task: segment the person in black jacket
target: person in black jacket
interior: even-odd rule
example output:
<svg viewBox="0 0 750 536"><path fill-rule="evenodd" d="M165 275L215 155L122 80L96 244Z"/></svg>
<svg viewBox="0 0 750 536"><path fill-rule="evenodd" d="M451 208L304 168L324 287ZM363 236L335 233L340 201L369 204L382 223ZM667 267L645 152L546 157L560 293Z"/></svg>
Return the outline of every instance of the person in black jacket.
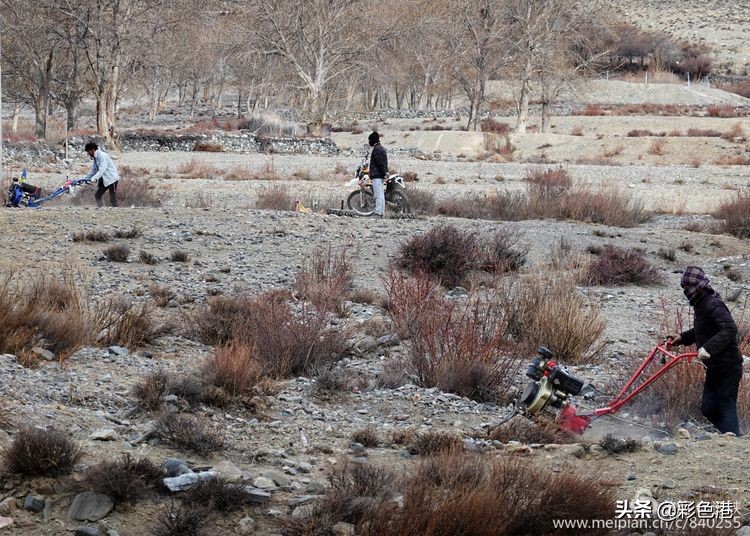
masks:
<svg viewBox="0 0 750 536"><path fill-rule="evenodd" d="M369 168L375 202L374 216L382 218L384 216L385 202L384 182L388 175L388 167L387 154L385 149L380 143L380 137L377 131L373 131L368 138L368 142L372 149Z"/></svg>
<svg viewBox="0 0 750 536"><path fill-rule="evenodd" d="M702 414L722 433L731 432L740 436L737 412L737 397L742 374L743 359L737 340L737 327L728 308L719 295L710 287L708 278L700 267L688 266L683 272L681 284L684 293L694 310L694 327L678 335L671 337L673 346L697 344L698 356L706 366L706 373L701 408Z"/></svg>

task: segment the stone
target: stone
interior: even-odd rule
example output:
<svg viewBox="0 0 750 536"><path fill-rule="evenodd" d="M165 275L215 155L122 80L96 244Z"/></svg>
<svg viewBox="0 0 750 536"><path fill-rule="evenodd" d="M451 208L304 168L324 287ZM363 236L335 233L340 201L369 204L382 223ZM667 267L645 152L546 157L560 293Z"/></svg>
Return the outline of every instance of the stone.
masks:
<svg viewBox="0 0 750 536"><path fill-rule="evenodd" d="M171 478L179 476L185 474L192 473L192 470L183 460L170 458L164 462L163 467L166 473L166 476Z"/></svg>
<svg viewBox="0 0 750 536"><path fill-rule="evenodd" d="M671 479L666 479L660 486L664 489L674 489L676 486L675 481Z"/></svg>
<svg viewBox="0 0 750 536"><path fill-rule="evenodd" d="M54 506L54 502L51 498L47 498L46 500L45 498L45 503L43 511L43 519L45 523L48 522L51 516L53 507Z"/></svg>
<svg viewBox="0 0 750 536"><path fill-rule="evenodd" d="M229 482L237 482L243 480L243 473L235 464L228 460L224 460L214 465L212 470L216 472L220 477Z"/></svg>
<svg viewBox="0 0 750 536"><path fill-rule="evenodd" d="M111 499L105 495L92 492L79 493L74 499L70 511L70 517L77 521L87 521L94 522L104 518L112 511L114 505Z"/></svg>
<svg viewBox="0 0 750 536"><path fill-rule="evenodd" d="M291 517L294 519L304 519L310 517L314 512L314 506L309 504L305 504L297 507L292 511Z"/></svg>
<svg viewBox="0 0 750 536"><path fill-rule="evenodd" d="M15 498L9 497L0 502L0 516L10 516L13 512L17 510L17 506Z"/></svg>
<svg viewBox="0 0 750 536"><path fill-rule="evenodd" d="M269 478L279 487L288 487L291 483L291 479L285 475L277 471L264 471L261 476ZM258 487L262 487L256 485Z"/></svg>
<svg viewBox="0 0 750 536"><path fill-rule="evenodd" d="M326 486L318 480L311 480L305 489L305 493L315 495L324 493L326 490Z"/></svg>
<svg viewBox="0 0 750 536"><path fill-rule="evenodd" d="M254 519L250 517L245 517L238 522L237 530L238 534L242 535L246 535L253 534L256 529L256 524Z"/></svg>
<svg viewBox="0 0 750 536"><path fill-rule="evenodd" d="M14 521L12 518L8 517L1 517L0 515L0 529L2 529L10 526L13 525Z"/></svg>
<svg viewBox="0 0 750 536"><path fill-rule="evenodd" d="M297 466L297 468L300 472L305 473L310 473L312 470L312 464L311 464L307 462L300 462Z"/></svg>
<svg viewBox="0 0 750 536"><path fill-rule="evenodd" d="M292 508L304 505L304 504L308 504L313 501L320 498L320 495L303 495L301 496L294 497L288 500L287 504Z"/></svg>
<svg viewBox="0 0 750 536"><path fill-rule="evenodd" d="M626 480L631 481L636 480L636 474L633 472L627 473Z"/></svg>
<svg viewBox="0 0 750 536"><path fill-rule="evenodd" d="M677 454L678 450L677 444L673 442L655 442L654 447L656 450L658 452L665 455L673 455Z"/></svg>
<svg viewBox="0 0 750 536"><path fill-rule="evenodd" d="M450 291L446 293L446 297L451 298L455 298L468 296L468 292L465 288L458 286L456 287L455 287Z"/></svg>
<svg viewBox="0 0 750 536"><path fill-rule="evenodd" d="M191 488L202 482L215 478L219 475L214 471L203 471L205 472L193 473L188 473L175 477L168 477L164 479L164 483L170 491L183 491Z"/></svg>
<svg viewBox="0 0 750 536"><path fill-rule="evenodd" d="M269 502L272 495L268 492L251 486L246 486L245 489L248 494L250 502L258 504L263 504Z"/></svg>
<svg viewBox="0 0 750 536"><path fill-rule="evenodd" d="M73 536L103 536L100 529L97 527L78 527L75 532Z"/></svg>
<svg viewBox="0 0 750 536"><path fill-rule="evenodd" d="M110 346L108 349L109 353L116 356L121 357L126 357L129 355L129 351L126 348L118 346Z"/></svg>
<svg viewBox="0 0 750 536"><path fill-rule="evenodd" d="M679 439L684 439L688 440L692 437L691 436L690 432L685 428L678 428L676 432L676 437Z"/></svg>
<svg viewBox="0 0 750 536"><path fill-rule="evenodd" d="M47 361L51 361L55 360L55 354L49 350L36 346L31 349L32 353L38 355Z"/></svg>
<svg viewBox="0 0 750 536"><path fill-rule="evenodd" d="M332 527L332 532L334 536L355 536L355 526L351 524L343 522L338 522Z"/></svg>
<svg viewBox="0 0 750 536"><path fill-rule="evenodd" d="M253 480L253 485L257 488L265 490L271 490L276 489L276 485L273 480L267 477L258 477Z"/></svg>
<svg viewBox="0 0 750 536"><path fill-rule="evenodd" d="M119 437L116 431L112 429L101 429L96 431L91 434L90 439L96 441L116 441Z"/></svg>
<svg viewBox="0 0 750 536"><path fill-rule="evenodd" d="M45 501L36 497L32 494L28 494L25 498L24 503L24 509L30 511L37 513L43 511L45 505Z"/></svg>

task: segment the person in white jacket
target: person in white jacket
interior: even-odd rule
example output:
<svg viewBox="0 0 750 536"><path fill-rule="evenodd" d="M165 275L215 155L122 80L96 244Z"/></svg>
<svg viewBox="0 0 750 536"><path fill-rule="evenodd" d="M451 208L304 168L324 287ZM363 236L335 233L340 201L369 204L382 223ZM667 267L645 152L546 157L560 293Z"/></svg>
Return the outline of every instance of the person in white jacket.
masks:
<svg viewBox="0 0 750 536"><path fill-rule="evenodd" d="M96 143L90 142L85 145L85 152L94 160L90 171L84 178L92 181L96 181L98 186L95 197L98 208L103 206L102 198L105 192L109 190L110 202L112 207L117 207L117 198L116 193L119 175L112 158L98 147Z"/></svg>

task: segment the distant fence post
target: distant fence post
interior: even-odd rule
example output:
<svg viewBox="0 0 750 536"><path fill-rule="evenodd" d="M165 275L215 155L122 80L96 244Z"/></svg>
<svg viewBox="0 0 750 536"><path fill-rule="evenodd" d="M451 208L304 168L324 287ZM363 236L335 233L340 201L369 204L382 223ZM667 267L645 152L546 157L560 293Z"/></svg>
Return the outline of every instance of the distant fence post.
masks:
<svg viewBox="0 0 750 536"><path fill-rule="evenodd" d="M689 88L691 85L691 80L690 73L688 70L687 75L687 84Z"/></svg>

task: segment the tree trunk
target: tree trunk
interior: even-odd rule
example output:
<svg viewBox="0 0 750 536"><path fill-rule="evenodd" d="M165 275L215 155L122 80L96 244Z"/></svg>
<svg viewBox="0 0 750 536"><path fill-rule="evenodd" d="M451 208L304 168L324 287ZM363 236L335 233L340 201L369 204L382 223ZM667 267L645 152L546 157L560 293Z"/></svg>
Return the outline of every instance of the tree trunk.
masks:
<svg viewBox="0 0 750 536"><path fill-rule="evenodd" d="M18 124L20 116L21 108L20 103L14 103L13 113L11 127L11 133L16 134L18 130Z"/></svg>
<svg viewBox="0 0 750 536"><path fill-rule="evenodd" d="M106 136L107 129L106 118L106 106L105 101L106 97L103 91L97 91L96 96L96 107L97 129L97 133L101 136Z"/></svg>
<svg viewBox="0 0 750 536"><path fill-rule="evenodd" d="M77 96L69 96L65 102L65 106L67 119L66 128L66 133L74 129L76 125L77 119L77 112L78 100Z"/></svg>
<svg viewBox="0 0 750 536"><path fill-rule="evenodd" d="M541 108L541 119L542 117L541 132L546 134L549 130L550 122L550 113L551 109L550 102L546 100L543 100Z"/></svg>
<svg viewBox="0 0 750 536"><path fill-rule="evenodd" d="M519 102L518 114L516 130L517 134L525 134L527 128L529 113L529 98L530 88L528 79L524 79L522 82L521 91Z"/></svg>
<svg viewBox="0 0 750 536"><path fill-rule="evenodd" d="M35 137L45 139L47 134L47 121L48 115L49 93L47 88L42 87L36 100L35 113Z"/></svg>

